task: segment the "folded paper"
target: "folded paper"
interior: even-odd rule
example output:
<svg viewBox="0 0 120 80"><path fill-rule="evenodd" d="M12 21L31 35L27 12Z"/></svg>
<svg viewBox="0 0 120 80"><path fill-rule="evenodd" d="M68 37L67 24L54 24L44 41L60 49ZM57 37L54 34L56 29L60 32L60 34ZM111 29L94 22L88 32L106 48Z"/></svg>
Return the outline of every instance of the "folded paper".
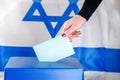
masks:
<svg viewBox="0 0 120 80"><path fill-rule="evenodd" d="M68 38L66 37L58 36L54 38L44 42L37 45L33 46L33 48L36 54L39 61L41 61L54 62L60 60L69 56L75 53L71 44Z"/></svg>

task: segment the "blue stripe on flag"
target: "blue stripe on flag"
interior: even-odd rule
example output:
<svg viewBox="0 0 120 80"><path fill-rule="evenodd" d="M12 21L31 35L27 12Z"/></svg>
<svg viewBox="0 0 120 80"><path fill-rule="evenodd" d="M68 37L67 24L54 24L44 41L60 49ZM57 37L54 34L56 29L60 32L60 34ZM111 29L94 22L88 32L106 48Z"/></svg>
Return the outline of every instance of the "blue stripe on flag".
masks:
<svg viewBox="0 0 120 80"><path fill-rule="evenodd" d="M85 70L103 71L110 72L120 72L120 49L116 49L102 48L89 48L81 47L78 47L74 48L74 49L76 53L77 54L71 56L74 57L78 58L84 69ZM3 70L5 65L10 57L15 56L36 56L34 52L32 47L18 47L4 46L0 46L0 70Z"/></svg>
<svg viewBox="0 0 120 80"><path fill-rule="evenodd" d="M2 71L3 70L5 65L10 57L15 56L35 56L35 54L32 48L30 47L19 47L5 46L0 46L0 71Z"/></svg>
<svg viewBox="0 0 120 80"><path fill-rule="evenodd" d="M116 49L102 48L88 48L78 47L76 48L75 49L76 55L73 56L76 57L77 57L82 65L85 71L86 70L90 70L99 71L114 72L120 72L120 49Z"/></svg>

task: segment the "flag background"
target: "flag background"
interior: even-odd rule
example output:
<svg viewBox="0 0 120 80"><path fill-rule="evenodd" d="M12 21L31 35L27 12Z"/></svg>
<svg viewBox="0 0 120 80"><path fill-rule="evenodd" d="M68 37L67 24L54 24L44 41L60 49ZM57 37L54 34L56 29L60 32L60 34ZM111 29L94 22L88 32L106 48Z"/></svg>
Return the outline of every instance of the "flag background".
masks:
<svg viewBox="0 0 120 80"><path fill-rule="evenodd" d="M3 71L4 67L8 60L11 56L36 56L32 48L35 45L42 42L61 34L63 28L62 26L63 22L73 16L80 10L84 0L31 0L23 0L25 1L17 0L10 0L12 1L6 0L1 0L0 7L0 70ZM120 22L119 24L120 18L120 1L116 0L104 0L86 24L80 29L82 33L79 37L74 39L72 43L73 46L75 50L76 54L71 57L77 57L82 65L85 71L85 79L88 80L120 80L120 76L119 78L120 72L120 58L119 60L120 52L120 36L119 38L120 32ZM26 16L28 12L30 12L26 19L25 16ZM44 12L45 12L47 16L46 18ZM33 11L34 13L31 12Z"/></svg>

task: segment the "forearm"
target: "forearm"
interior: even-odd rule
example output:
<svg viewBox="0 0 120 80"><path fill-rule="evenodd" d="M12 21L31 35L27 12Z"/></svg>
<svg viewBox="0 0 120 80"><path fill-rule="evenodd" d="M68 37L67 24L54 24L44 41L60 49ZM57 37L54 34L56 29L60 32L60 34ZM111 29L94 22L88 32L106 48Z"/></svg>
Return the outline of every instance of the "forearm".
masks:
<svg viewBox="0 0 120 80"><path fill-rule="evenodd" d="M80 15L86 19L87 21L94 12L102 1L103 0L85 0L84 4L83 4L82 8L78 14L79 15Z"/></svg>

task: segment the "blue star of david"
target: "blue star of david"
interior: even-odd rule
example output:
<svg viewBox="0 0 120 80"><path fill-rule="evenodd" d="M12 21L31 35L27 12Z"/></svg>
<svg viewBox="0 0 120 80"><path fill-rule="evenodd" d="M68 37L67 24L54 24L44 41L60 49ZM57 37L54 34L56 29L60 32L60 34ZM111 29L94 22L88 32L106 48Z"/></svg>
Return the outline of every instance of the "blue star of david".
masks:
<svg viewBox="0 0 120 80"><path fill-rule="evenodd" d="M69 0L69 4L67 8L63 14L62 16L48 16L43 8L42 3L41 5L42 0L33 0L33 3L31 7L23 19L23 21L33 21L40 22L44 22L44 23L52 38L54 38L58 32L61 28L63 24L66 20L72 18L69 16L72 11L76 14L78 13L79 9L77 5L78 0ZM55 27L54 29L51 23L51 22L57 22L56 26ZM39 10L37 11L41 14L39 15L33 15L35 11L35 10Z"/></svg>

